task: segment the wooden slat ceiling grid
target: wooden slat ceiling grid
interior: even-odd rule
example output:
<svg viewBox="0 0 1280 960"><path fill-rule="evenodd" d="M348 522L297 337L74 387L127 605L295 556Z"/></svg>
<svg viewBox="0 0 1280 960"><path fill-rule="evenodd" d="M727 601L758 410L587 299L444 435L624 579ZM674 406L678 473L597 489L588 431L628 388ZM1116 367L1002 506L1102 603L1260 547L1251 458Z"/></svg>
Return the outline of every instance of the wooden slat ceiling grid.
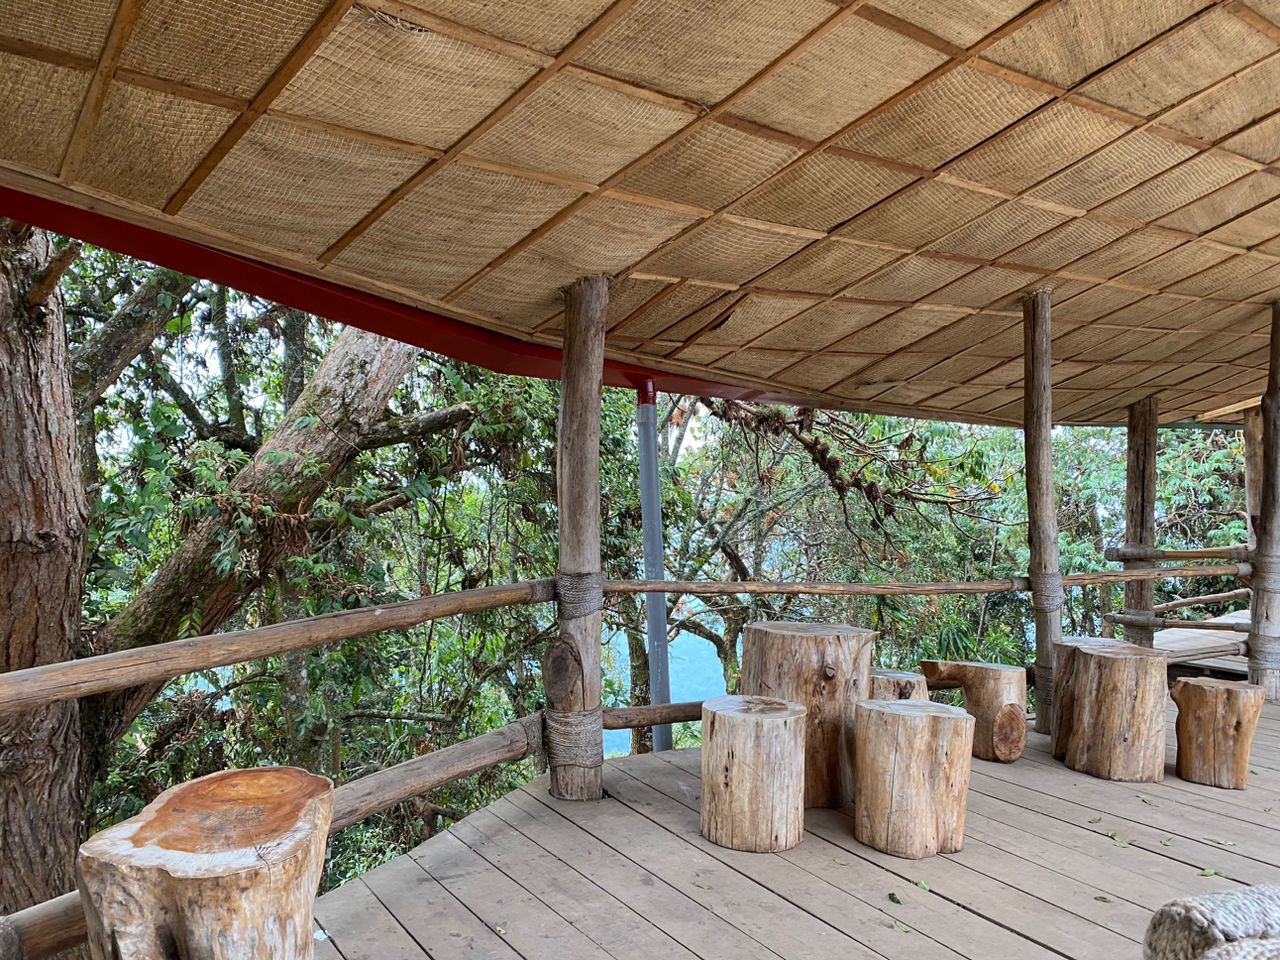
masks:
<svg viewBox="0 0 1280 960"><path fill-rule="evenodd" d="M617 278L608 345L613 357L838 407L1014 423L1020 417L1020 294L1039 285L1054 289L1057 418L1116 423L1133 398L1159 393L1168 419L1222 409L1256 397L1266 344L1265 304L1280 296L1280 26L1263 0L984 0L956 5L894 0L698 0L534 0L498 5L470 0L287 0L269 10L245 0L209 0L197 17L172 0L56 0L36 10L18 0L0 0L0 72L16 94L0 103L0 183L92 209L119 208L141 222L537 342L558 343L557 288L578 274L606 271ZM43 95L18 81L39 75ZM48 101L37 122L32 97Z"/></svg>

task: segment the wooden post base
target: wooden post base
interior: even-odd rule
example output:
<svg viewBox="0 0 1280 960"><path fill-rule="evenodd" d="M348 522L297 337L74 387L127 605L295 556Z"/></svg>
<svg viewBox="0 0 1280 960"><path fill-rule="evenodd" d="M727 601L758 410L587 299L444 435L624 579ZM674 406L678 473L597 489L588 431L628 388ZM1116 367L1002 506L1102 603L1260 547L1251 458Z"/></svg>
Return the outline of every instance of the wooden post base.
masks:
<svg viewBox="0 0 1280 960"><path fill-rule="evenodd" d="M958 683L963 693L965 710L976 720L972 754L980 759L1012 763L1021 756L1025 748L1027 732L1026 709L1027 689L1025 668L1002 664L965 661L930 661L921 661L922 672L929 681L949 681Z"/></svg>
<svg viewBox="0 0 1280 960"><path fill-rule="evenodd" d="M872 669L871 674L870 690L868 699L879 700L929 700L926 677L919 673L881 669Z"/></svg>
<svg viewBox="0 0 1280 960"><path fill-rule="evenodd" d="M1264 702L1264 688L1251 684L1200 677L1179 679L1172 689L1172 698L1178 706L1176 726L1177 748L1176 772L1179 777L1191 782L1232 789L1245 789L1248 780L1250 748Z"/></svg>
<svg viewBox="0 0 1280 960"><path fill-rule="evenodd" d="M912 860L961 850L963 841L975 719L958 707L912 700L892 701L868 700L856 705L856 785L854 826L856 840L882 852Z"/></svg>
<svg viewBox="0 0 1280 960"><path fill-rule="evenodd" d="M852 729L856 702L870 695L872 645L877 633L847 625L826 625L780 622L765 622L747 625L744 635L740 691L744 695L779 698L801 704L807 711L806 752L804 768L805 806L843 807L851 800L854 790Z"/></svg>
<svg viewBox="0 0 1280 960"><path fill-rule="evenodd" d="M799 843L803 835L804 785L805 708L798 704L772 698L745 696L724 696L704 701L702 715L702 771L701 834L722 847L751 852L769 852L789 849Z"/></svg>
<svg viewBox="0 0 1280 960"><path fill-rule="evenodd" d="M1166 736L1167 664L1163 652L1139 646L1100 640L1074 638L1056 644L1051 751L1070 768L1104 779L1128 782L1157 782L1164 777Z"/></svg>
<svg viewBox="0 0 1280 960"><path fill-rule="evenodd" d="M313 949L312 903L321 877L334 792L330 781L290 766L264 768L222 771L166 790L137 816L98 833L81 846L78 862L81 897L86 914L90 952L95 960L148 960L179 956L186 960L221 960L230 956L271 960L310 960Z"/></svg>

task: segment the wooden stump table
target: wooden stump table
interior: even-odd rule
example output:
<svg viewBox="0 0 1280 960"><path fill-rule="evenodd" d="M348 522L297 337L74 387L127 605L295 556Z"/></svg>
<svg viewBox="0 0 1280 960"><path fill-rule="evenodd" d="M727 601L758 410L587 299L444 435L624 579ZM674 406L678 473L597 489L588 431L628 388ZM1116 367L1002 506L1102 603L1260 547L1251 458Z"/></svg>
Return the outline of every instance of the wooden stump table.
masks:
<svg viewBox="0 0 1280 960"><path fill-rule="evenodd" d="M773 698L729 695L704 701L702 713L702 771L701 834L719 846L750 852L776 852L796 846L802 838L804 805L805 708L798 704Z"/></svg>
<svg viewBox="0 0 1280 960"><path fill-rule="evenodd" d="M1176 726L1177 749L1176 772L1179 777L1191 782L1232 789L1245 789L1248 780L1251 743L1260 718L1265 693L1261 686L1240 682L1201 677L1179 679L1170 694L1178 707Z"/></svg>
<svg viewBox="0 0 1280 960"><path fill-rule="evenodd" d="M1167 662L1163 652L1149 648L1101 640L1073 638L1056 643L1051 747L1053 755L1072 769L1104 779L1126 782L1154 782L1163 780L1166 748Z"/></svg>
<svg viewBox="0 0 1280 960"><path fill-rule="evenodd" d="M870 690L868 699L879 700L929 700L926 677L922 674L913 672L882 669L872 669L871 674Z"/></svg>
<svg viewBox="0 0 1280 960"><path fill-rule="evenodd" d="M801 704L807 711L806 750L804 770L806 807L841 807L847 805L853 796L853 728L855 704L870 695L871 657L875 632L846 625L826 625L780 622L762 622L748 625L745 630L739 692L745 695L779 698Z"/></svg>
<svg viewBox="0 0 1280 960"><path fill-rule="evenodd" d="M929 661L921 661L921 669L928 682L952 682L958 684L963 694L965 710L975 718L973 756L989 761L1012 762L1021 756L1025 748L1027 732L1026 709L1027 695L1026 668L1011 665L969 661Z"/></svg>
<svg viewBox="0 0 1280 960"><path fill-rule="evenodd" d="M96 834L81 846L78 862L81 898L86 912L90 951L95 960L153 960L177 956L187 960L225 960L234 956L262 960L306 960L313 955L312 903L321 877L334 791L328 780L288 766L217 772L164 791L139 815Z"/></svg>
<svg viewBox="0 0 1280 960"><path fill-rule="evenodd" d="M870 700L857 704L856 733L856 776L854 829L856 840L887 854L912 859L959 851L963 843L975 719L958 707L917 700L882 701Z"/></svg>

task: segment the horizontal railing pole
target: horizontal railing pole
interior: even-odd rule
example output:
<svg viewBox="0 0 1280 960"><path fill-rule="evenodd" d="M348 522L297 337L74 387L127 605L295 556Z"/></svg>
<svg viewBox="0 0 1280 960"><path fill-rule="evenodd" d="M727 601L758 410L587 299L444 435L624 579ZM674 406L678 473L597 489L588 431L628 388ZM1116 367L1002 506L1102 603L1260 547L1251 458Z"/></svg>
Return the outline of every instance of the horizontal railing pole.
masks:
<svg viewBox="0 0 1280 960"><path fill-rule="evenodd" d="M1185 629L1222 632L1251 633L1251 627L1249 623L1222 621L1193 621L1174 618L1165 618L1144 614L1106 613L1103 618L1109 622L1123 626L1145 627L1159 630L1164 629Z"/></svg>
<svg viewBox="0 0 1280 960"><path fill-rule="evenodd" d="M1228 656L1248 656L1248 644L1246 640L1240 640L1209 645L1201 648L1172 651L1168 651L1167 660L1170 665L1175 665L1205 659Z"/></svg>
<svg viewBox="0 0 1280 960"><path fill-rule="evenodd" d="M1247 545L1239 544L1218 547L1175 549L1164 549L1150 546L1130 545L1107 548L1104 552L1105 559L1109 561L1143 561L1213 559L1236 561L1246 561L1250 559L1251 551Z"/></svg>
<svg viewBox="0 0 1280 960"><path fill-rule="evenodd" d="M1194 606L1231 602L1238 600L1246 600L1251 598L1252 590L1248 586L1238 589L1219 593L1175 599L1161 604L1156 604L1153 608L1154 613L1159 614Z"/></svg>
<svg viewBox="0 0 1280 960"><path fill-rule="evenodd" d="M297 650L318 647L380 632L405 629L442 617L552 600L553 582L545 579L434 595L394 604L343 611L258 628L200 636L0 674L0 716L21 712L39 705L167 681L185 674Z"/></svg>
<svg viewBox="0 0 1280 960"><path fill-rule="evenodd" d="M858 596L970 594L1030 591L1030 581L1025 576L998 580L939 582L898 582L875 584L837 582L620 580L606 581L604 589L605 594L629 594L655 592L671 594L712 595L752 594ZM1226 564L1090 572L1063 576L1064 586L1084 586L1102 583L1196 577L1249 576L1253 570L1247 562Z"/></svg>
<svg viewBox="0 0 1280 960"><path fill-rule="evenodd" d="M603 725L605 729L630 729L683 722L701 720L702 701L689 701L677 703L606 708L603 712Z"/></svg>

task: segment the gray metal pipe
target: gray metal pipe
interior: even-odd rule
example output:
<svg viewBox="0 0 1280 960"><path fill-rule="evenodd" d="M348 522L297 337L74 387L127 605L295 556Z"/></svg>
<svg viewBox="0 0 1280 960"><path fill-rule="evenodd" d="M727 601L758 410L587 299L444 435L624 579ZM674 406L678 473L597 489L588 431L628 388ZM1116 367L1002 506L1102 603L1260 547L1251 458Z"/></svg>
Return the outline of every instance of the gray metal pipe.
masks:
<svg viewBox="0 0 1280 960"><path fill-rule="evenodd" d="M637 423L645 579L656 580L665 579L663 525L659 481L657 435L656 396L652 381L637 389ZM671 703L665 593L645 593L645 599L650 681L650 698L653 705ZM655 751L671 750L672 744L671 725L653 726L653 747Z"/></svg>

